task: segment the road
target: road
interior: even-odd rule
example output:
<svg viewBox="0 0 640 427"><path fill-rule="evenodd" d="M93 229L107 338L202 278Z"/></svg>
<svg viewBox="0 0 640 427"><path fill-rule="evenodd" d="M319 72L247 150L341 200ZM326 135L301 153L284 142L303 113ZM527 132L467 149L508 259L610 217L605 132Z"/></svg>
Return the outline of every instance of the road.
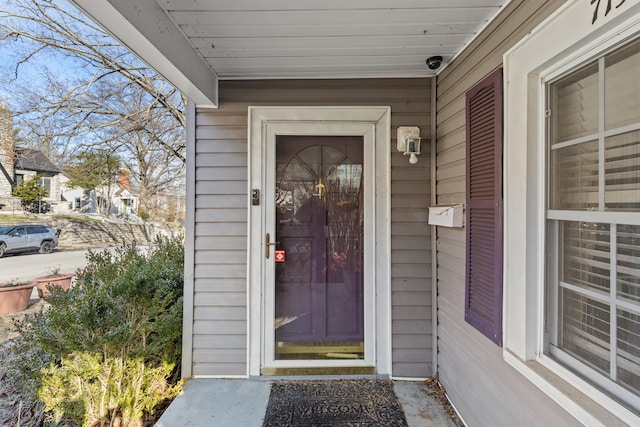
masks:
<svg viewBox="0 0 640 427"><path fill-rule="evenodd" d="M51 274L52 269L57 269L62 273L73 273L79 268L85 267L87 262L86 257L88 250L55 250L50 254L40 254L36 252L21 254L7 254L0 259L0 283L13 280L23 281L30 280L34 278ZM146 253L156 245L147 243L146 245L138 245L137 249L143 253ZM93 248L93 252L100 252L106 249L113 251L115 250L114 245L102 248Z"/></svg>
<svg viewBox="0 0 640 427"><path fill-rule="evenodd" d="M55 251L50 254L42 254L34 253L15 255L6 255L0 259L0 282L9 281L15 279L21 281L33 279L33 278L50 274L52 269L58 269L63 273L71 273L76 271L76 269L86 267L86 250L77 250L75 251Z"/></svg>

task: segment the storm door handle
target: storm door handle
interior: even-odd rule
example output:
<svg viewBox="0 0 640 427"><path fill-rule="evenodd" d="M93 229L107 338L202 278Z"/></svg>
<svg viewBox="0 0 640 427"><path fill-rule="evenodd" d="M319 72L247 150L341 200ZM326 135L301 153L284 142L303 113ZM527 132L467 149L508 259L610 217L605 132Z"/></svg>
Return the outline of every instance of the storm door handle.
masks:
<svg viewBox="0 0 640 427"><path fill-rule="evenodd" d="M265 252L266 258L269 259L270 255L270 246L275 246L280 244L279 240L273 243L270 242L270 233L266 233L265 242L265 247L266 245Z"/></svg>

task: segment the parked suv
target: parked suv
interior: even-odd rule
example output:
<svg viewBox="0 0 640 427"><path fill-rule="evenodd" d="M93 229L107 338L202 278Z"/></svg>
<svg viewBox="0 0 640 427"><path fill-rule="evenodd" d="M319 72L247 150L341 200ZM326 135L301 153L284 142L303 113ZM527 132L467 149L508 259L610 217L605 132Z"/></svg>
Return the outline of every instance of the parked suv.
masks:
<svg viewBox="0 0 640 427"><path fill-rule="evenodd" d="M17 225L15 226L4 226L0 227L0 258L6 253L15 253L39 250L40 253L51 253L58 244L58 238L61 231L42 225Z"/></svg>

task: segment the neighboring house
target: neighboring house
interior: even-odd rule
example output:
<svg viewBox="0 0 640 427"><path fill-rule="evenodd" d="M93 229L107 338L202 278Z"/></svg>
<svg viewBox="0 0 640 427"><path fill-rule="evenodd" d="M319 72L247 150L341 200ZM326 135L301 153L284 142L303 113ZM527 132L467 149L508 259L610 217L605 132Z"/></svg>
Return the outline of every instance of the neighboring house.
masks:
<svg viewBox="0 0 640 427"><path fill-rule="evenodd" d="M187 116L188 155L183 375L187 377L243 377L306 374L374 374L396 378L423 378L437 374L453 403L469 426L552 425L640 425L640 5L638 0L456 1L371 1L303 3L169 1L72 0L191 98ZM416 126L423 142L417 165L408 162L405 145L416 145ZM443 66L427 69L425 58L442 55ZM466 213L464 225L453 221L463 206ZM428 206L440 206L433 216L429 226Z"/></svg>
<svg viewBox="0 0 640 427"><path fill-rule="evenodd" d="M62 186L62 199L69 202L69 209L73 211L87 213L108 213L115 216L120 216L133 217L137 216L138 204L138 196L131 192L131 185L129 177L129 172L123 170L112 185L104 185L92 190L87 190L76 187L70 187L67 183L71 180L66 177L61 178Z"/></svg>
<svg viewBox="0 0 640 427"><path fill-rule="evenodd" d="M108 210L110 215L121 216L132 216L137 215L138 201L137 196L131 193L128 189L120 187L119 185L114 185L113 187L103 186L90 193L95 199L96 210L100 212L105 212Z"/></svg>
<svg viewBox="0 0 640 427"><path fill-rule="evenodd" d="M138 196L132 192L132 188L130 176L130 171L124 169L119 172L118 187L112 197L112 214L127 216L137 215L139 205L138 200Z"/></svg>
<svg viewBox="0 0 640 427"><path fill-rule="evenodd" d="M87 196L85 190L80 188L74 187L70 187L68 183L71 179L62 173L60 178L61 190L61 199L66 202L66 210L71 211L78 211L82 210L83 206L88 204L87 200Z"/></svg>
<svg viewBox="0 0 640 427"><path fill-rule="evenodd" d="M130 191L125 188L119 188L114 194L112 201L112 213L116 213L118 215L135 215L137 210L137 196L133 195Z"/></svg>
<svg viewBox="0 0 640 427"><path fill-rule="evenodd" d="M61 170L51 162L51 161L42 151L34 149L14 147L14 154L15 158L14 167L14 178L15 186L19 186L24 182L29 180L37 176L39 177L38 181L39 185L46 189L48 196L42 199L49 202L55 202L60 201L61 189L60 176Z"/></svg>

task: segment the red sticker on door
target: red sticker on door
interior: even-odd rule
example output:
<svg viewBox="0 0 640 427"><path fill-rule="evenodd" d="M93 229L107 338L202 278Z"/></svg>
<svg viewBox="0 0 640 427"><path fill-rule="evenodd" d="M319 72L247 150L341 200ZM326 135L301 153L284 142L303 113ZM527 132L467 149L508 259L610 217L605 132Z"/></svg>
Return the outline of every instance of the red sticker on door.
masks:
<svg viewBox="0 0 640 427"><path fill-rule="evenodd" d="M276 250L275 253L275 262L284 262L285 260L285 250Z"/></svg>

